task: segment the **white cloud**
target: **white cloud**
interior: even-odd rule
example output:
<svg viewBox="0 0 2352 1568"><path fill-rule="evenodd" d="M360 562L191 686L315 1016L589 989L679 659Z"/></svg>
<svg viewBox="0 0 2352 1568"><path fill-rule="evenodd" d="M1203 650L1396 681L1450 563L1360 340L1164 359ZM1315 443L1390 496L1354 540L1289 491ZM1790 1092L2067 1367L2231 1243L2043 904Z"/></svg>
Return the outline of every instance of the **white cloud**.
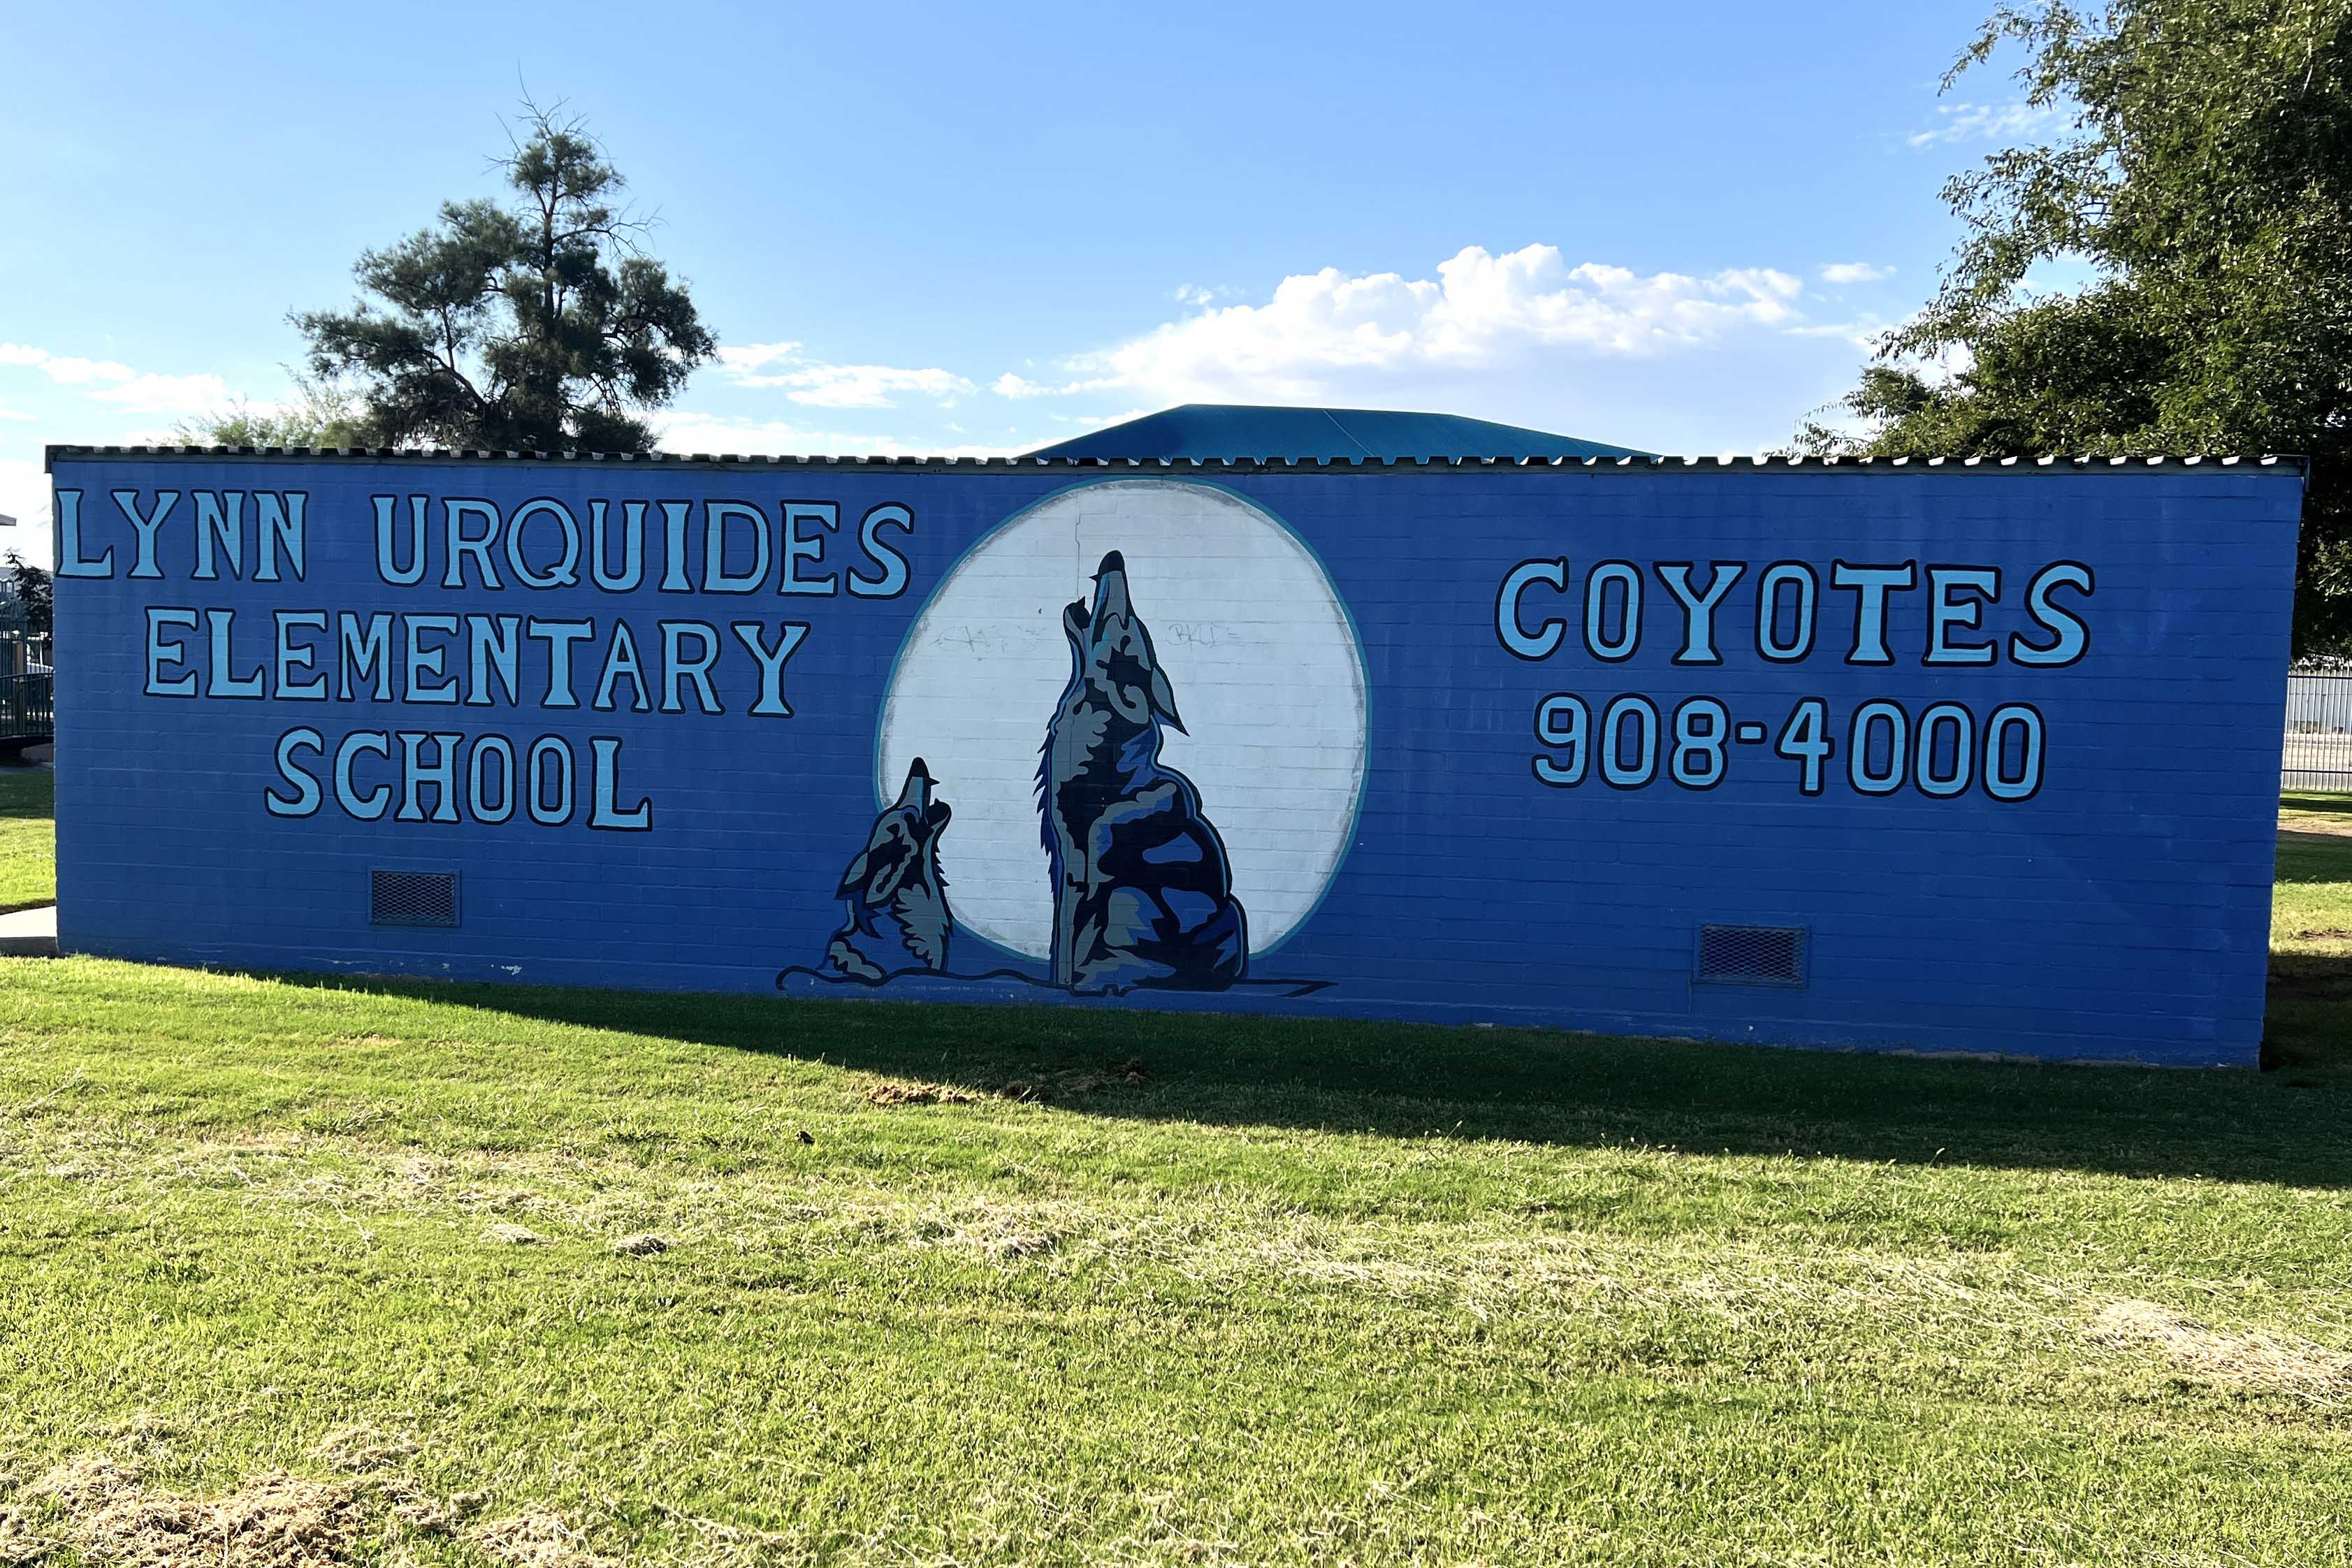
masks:
<svg viewBox="0 0 2352 1568"><path fill-rule="evenodd" d="M789 342L719 349L719 371L739 387L784 389L788 399L809 406L836 408L888 408L897 406L896 395L915 394L947 405L976 390L971 381L939 368L912 369L866 364L834 364L807 359L798 342Z"/></svg>
<svg viewBox="0 0 2352 1568"><path fill-rule="evenodd" d="M216 374L205 373L187 375L141 374L89 394L94 398L133 413L170 416L191 416L219 408L232 400L226 382Z"/></svg>
<svg viewBox="0 0 2352 1568"><path fill-rule="evenodd" d="M121 383L134 380L138 374L127 366L116 363L56 355L45 350L27 344L0 342L0 364L38 367L51 381L67 385L82 385L96 383Z"/></svg>
<svg viewBox="0 0 2352 1568"><path fill-rule="evenodd" d="M53 384L72 388L92 399L128 413L171 417L185 417L219 408L230 400L229 388L220 376L210 373L178 375L139 372L121 363L56 354L47 350L22 343L0 342L0 365L36 368ZM11 413L10 418L38 418Z"/></svg>
<svg viewBox="0 0 2352 1568"><path fill-rule="evenodd" d="M1187 283L1180 286L1173 292L1173 299L1180 304L1201 307L1208 306L1220 299L1234 297L1243 291L1229 286L1204 287Z"/></svg>
<svg viewBox="0 0 2352 1568"><path fill-rule="evenodd" d="M1864 284L1883 280L1893 276L1895 269L1891 267L1880 267L1864 262L1849 262L1826 265L1821 268L1820 275L1824 282L1839 286Z"/></svg>
<svg viewBox="0 0 2352 1568"><path fill-rule="evenodd" d="M723 374L747 374L774 363L790 360L799 354L802 345L796 342L782 342L774 343L735 346L722 345L718 351L717 356Z"/></svg>
<svg viewBox="0 0 2352 1568"><path fill-rule="evenodd" d="M1960 101L1936 107L1938 124L1906 137L1907 145L1917 148L1977 140L2012 142L2036 137L2064 118L2067 111L2056 106L2036 105L2021 100L1996 105Z"/></svg>
<svg viewBox="0 0 2352 1568"><path fill-rule="evenodd" d="M749 345L721 354L729 386L779 386L810 407L887 408L903 393L938 399L860 426L681 412L660 423L666 449L784 455L995 455L1034 448L1045 429L1088 429L1182 401L1434 407L1668 450L1752 449L1783 439L1796 416L1844 386L1887 325L1865 312L1810 313L1808 279L1836 286L1892 276L1892 268L1864 262L1645 272L1600 262L1570 263L1554 246L1532 245L1503 254L1467 247L1420 277L1328 268L1289 276L1255 301L1216 301L1232 291L1187 285L1161 324L1101 349L1021 363L982 384L996 398L1024 406L1015 420L961 413L971 433L929 416L974 385L958 374L820 363L793 342Z"/></svg>
<svg viewBox="0 0 2352 1568"><path fill-rule="evenodd" d="M1836 341L1850 346L1865 358L1874 355L1885 335L1895 324L1874 315L1866 315L1859 320L1812 323L1789 329L1787 335L1791 338L1812 338Z"/></svg>
<svg viewBox="0 0 2352 1568"><path fill-rule="evenodd" d="M910 370L872 365L824 365L788 374L777 379L777 384L792 388L786 395L793 401L812 406L843 408L885 408L896 406L893 394L913 393L947 404L975 390L972 382L938 368Z"/></svg>
<svg viewBox="0 0 2352 1568"><path fill-rule="evenodd" d="M1002 396L1013 399L1028 399L1066 396L1124 386L1128 384L1118 376L1083 378L1055 384L1032 381L1016 374L1008 372L999 376L991 385L991 390Z"/></svg>
<svg viewBox="0 0 2352 1568"><path fill-rule="evenodd" d="M1734 268L1701 277L1671 272L1644 274L1599 262L1570 266L1553 246L1533 245L1500 256L1470 246L1438 266L1436 279L1409 279L1395 272L1352 276L1332 267L1284 279L1266 303L1205 310L1108 349L1064 362L1079 379L1048 389L1017 376L999 377L994 390L1016 397L1118 388L1164 402L1316 400L1339 388L1443 374L1485 373L1540 359L1644 358L1706 347L1739 332L1788 331L1801 325L1800 279L1771 268Z"/></svg>

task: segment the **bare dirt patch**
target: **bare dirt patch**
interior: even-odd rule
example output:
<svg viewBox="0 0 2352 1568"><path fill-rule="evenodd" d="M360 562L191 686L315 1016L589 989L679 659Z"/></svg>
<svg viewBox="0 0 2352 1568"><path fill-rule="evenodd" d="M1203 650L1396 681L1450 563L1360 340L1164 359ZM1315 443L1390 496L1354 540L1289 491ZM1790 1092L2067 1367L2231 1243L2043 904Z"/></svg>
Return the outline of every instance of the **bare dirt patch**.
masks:
<svg viewBox="0 0 2352 1568"><path fill-rule="evenodd" d="M655 1256L669 1249L674 1244L663 1237L651 1233L638 1233L620 1237L610 1243L610 1249L617 1255L636 1258Z"/></svg>
<svg viewBox="0 0 2352 1568"><path fill-rule="evenodd" d="M2092 1322L2091 1336L2098 1343L2156 1350L2189 1379L2213 1387L2256 1392L2278 1392L2334 1403L2352 1397L2352 1354L2335 1352L2299 1337L2262 1332L2234 1333L2212 1329L2159 1304L2128 1300L2109 1303Z"/></svg>
<svg viewBox="0 0 2352 1568"><path fill-rule="evenodd" d="M2269 967L2269 993L2272 1000L2320 1001L2352 999L2352 969L2347 969L2344 960L2321 954L2273 952Z"/></svg>
<svg viewBox="0 0 2352 1568"><path fill-rule="evenodd" d="M999 1097L1023 1102L1036 1102L1079 1098L1108 1090L1142 1084L1147 1077L1139 1061L1130 1061L1100 1070L1067 1069L1007 1082L994 1090Z"/></svg>
<svg viewBox="0 0 2352 1568"><path fill-rule="evenodd" d="M948 1085L913 1081L886 1080L867 1087L864 1096L868 1103L878 1106L940 1104L969 1104L980 1102L984 1097L978 1092Z"/></svg>
<svg viewBox="0 0 2352 1568"><path fill-rule="evenodd" d="M1130 1058L1098 1068L1074 1068L1049 1071L977 1087L965 1087L915 1080L884 1080L867 1086L865 1100L876 1106L938 1104L957 1105L979 1103L992 1098L1030 1103L1079 1097L1144 1083L1149 1074L1140 1058Z"/></svg>

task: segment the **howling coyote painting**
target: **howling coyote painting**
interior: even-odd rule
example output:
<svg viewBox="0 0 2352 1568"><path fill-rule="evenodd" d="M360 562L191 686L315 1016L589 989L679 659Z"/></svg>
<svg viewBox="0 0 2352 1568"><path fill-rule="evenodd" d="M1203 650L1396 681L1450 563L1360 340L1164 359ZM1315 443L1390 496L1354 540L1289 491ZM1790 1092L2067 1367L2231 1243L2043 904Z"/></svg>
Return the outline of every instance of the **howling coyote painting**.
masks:
<svg viewBox="0 0 2352 1568"><path fill-rule="evenodd" d="M921 758L914 759L898 798L877 816L866 847L849 863L836 891L845 905L846 920L829 943L824 968L838 977L878 984L903 972L945 972L953 922L938 859L938 838L952 815L947 803L933 796L933 782Z"/></svg>
<svg viewBox="0 0 2352 1568"><path fill-rule="evenodd" d="M1038 799L1053 895L1052 984L1083 994L1118 994L1139 987L1223 990L1244 978L1248 954L1246 915L1234 895L1225 844L1204 813L1195 784L1160 759L1165 729L1184 732L1173 691L1156 658L1149 631L1132 605L1124 558L1114 551L1100 561L1092 603L1074 601L1063 614L1072 658L1070 676L1051 719L1037 773Z"/></svg>

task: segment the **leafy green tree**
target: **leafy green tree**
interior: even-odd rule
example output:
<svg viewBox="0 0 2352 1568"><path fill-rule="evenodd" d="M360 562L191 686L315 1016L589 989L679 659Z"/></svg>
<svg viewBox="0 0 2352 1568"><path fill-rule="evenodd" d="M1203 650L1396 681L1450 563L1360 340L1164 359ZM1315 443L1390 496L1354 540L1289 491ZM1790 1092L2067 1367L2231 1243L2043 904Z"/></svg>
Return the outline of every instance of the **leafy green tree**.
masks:
<svg viewBox="0 0 2352 1568"><path fill-rule="evenodd" d="M681 284L641 247L647 225L614 205L625 184L582 124L526 103L525 134L499 163L515 195L509 207L485 199L445 204L437 226L361 256L353 273L368 296L348 311L301 312L292 319L310 342L310 367L319 378L357 385L358 422L376 445L432 444L493 449L649 451L654 435L640 413L665 405L717 346Z"/></svg>
<svg viewBox="0 0 2352 1568"><path fill-rule="evenodd" d="M2080 10L2058 0L2001 5L1947 76L1946 87L2008 46L2026 51L2020 78L2032 102L2064 116L2067 129L2048 142L2000 151L1944 188L1965 233L1934 300L1881 344L1881 360L1838 406L1863 425L1858 437L1811 422L1797 436L1801 449L1923 456L2088 452L2299 453L2314 460L2304 527L2296 634L2304 653L2352 649L2352 0L2106 0ZM2087 261L2094 281L2077 293L2039 294L2027 282L2032 267L2057 260ZM1915 368L1938 359L1961 367L1948 376Z"/></svg>
<svg viewBox="0 0 2352 1568"><path fill-rule="evenodd" d="M299 401L290 405L258 408L240 398L225 410L178 423L173 433L186 445L269 447L343 447L378 445L350 393L321 381L297 376Z"/></svg>
<svg viewBox="0 0 2352 1568"><path fill-rule="evenodd" d="M4 579L7 596L13 600L23 617L24 630L36 635L48 635L53 629L53 578L48 571L26 562L12 549L0 563L0 579Z"/></svg>

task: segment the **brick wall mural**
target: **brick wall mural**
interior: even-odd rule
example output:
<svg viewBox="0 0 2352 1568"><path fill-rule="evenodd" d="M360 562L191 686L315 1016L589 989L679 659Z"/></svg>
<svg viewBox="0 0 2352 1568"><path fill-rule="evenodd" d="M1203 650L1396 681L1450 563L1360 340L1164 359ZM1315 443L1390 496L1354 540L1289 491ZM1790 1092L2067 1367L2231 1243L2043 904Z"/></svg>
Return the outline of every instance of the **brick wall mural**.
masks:
<svg viewBox="0 0 2352 1568"><path fill-rule="evenodd" d="M58 448L60 940L71 949L175 962L554 983L1505 1022L1788 1043L2250 1063L2260 1037L2270 855L2300 471L2292 464L1738 465L1634 462L1337 466L287 458Z"/></svg>

